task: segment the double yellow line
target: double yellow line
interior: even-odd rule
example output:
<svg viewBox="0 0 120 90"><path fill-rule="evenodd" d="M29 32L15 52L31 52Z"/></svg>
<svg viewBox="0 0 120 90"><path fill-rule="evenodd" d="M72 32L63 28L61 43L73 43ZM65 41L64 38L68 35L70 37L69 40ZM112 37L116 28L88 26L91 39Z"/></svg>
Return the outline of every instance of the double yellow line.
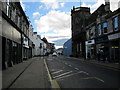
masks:
<svg viewBox="0 0 120 90"><path fill-rule="evenodd" d="M52 77L51 76L47 65L45 60L44 58L44 62L48 75L51 85L52 88L57 88L55 89L60 90L60 87L56 80L52 80Z"/></svg>

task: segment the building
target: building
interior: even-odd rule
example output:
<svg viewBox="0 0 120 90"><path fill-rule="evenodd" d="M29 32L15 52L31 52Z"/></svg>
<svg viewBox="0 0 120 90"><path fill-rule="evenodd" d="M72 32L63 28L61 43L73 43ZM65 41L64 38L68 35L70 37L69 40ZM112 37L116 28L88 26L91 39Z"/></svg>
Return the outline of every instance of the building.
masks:
<svg viewBox="0 0 120 90"><path fill-rule="evenodd" d="M88 21L88 24L85 29L86 29L86 39L85 43L86 49L86 59L95 59L101 61L116 62L120 62L120 55L119 57L120 51L120 40L119 42L120 36L120 8L119 8L115 11L114 12L110 11L110 4L109 2L105 2L105 5L102 4L97 10L90 15L87 21Z"/></svg>
<svg viewBox="0 0 120 90"><path fill-rule="evenodd" d="M101 30L100 28L101 34L97 37L95 38L96 50L96 52L98 52L102 51L103 55L102 57L102 54L100 58L103 60L108 60L110 62L120 62L120 55L119 57L120 53L120 8L115 11L105 16L105 20L103 21L101 21L102 26Z"/></svg>
<svg viewBox="0 0 120 90"><path fill-rule="evenodd" d="M64 43L63 48L63 55L66 56L71 56L72 54L72 39L70 39Z"/></svg>
<svg viewBox="0 0 120 90"><path fill-rule="evenodd" d="M47 55L52 54L54 52L55 48L54 44L55 45L54 43L49 43L45 37L44 36L42 40L46 45L44 46L46 46L44 50L46 56Z"/></svg>
<svg viewBox="0 0 120 90"><path fill-rule="evenodd" d="M80 39L80 35L81 37L82 33L79 33L81 29L85 31L84 39L82 39L85 44L85 58L88 59L93 59L105 61L112 62L120 62L120 55L119 57L120 51L120 18L120 8L119 8L115 11L112 12L110 9L110 4L109 0L106 0L105 4L103 4L96 10L93 13L88 15L88 16L85 21L80 20L80 21L85 23L84 27L82 28L81 24L77 24L80 26L78 28L75 23L76 22L78 22L78 19L75 18L78 18L73 16L74 12L72 12L72 44L73 42L72 51L73 55L76 56L74 53L79 51L79 49L84 51L83 47L80 48L75 41L78 42L82 41ZM75 11L79 11L81 9L77 8L73 9ZM79 35L79 39L74 39L78 37L77 35L78 34ZM76 16L79 15L80 18L80 16L78 12ZM77 34L75 36L74 35L76 32ZM76 9L78 10L75 10Z"/></svg>
<svg viewBox="0 0 120 90"><path fill-rule="evenodd" d="M90 8L86 7L76 7L78 8L73 7L73 9L71 11L71 19L72 23L71 21L72 25L72 55L76 57L80 57L84 58L85 56L85 45L86 35L85 26L87 25L87 21L86 21L90 14Z"/></svg>
<svg viewBox="0 0 120 90"><path fill-rule="evenodd" d="M120 9L115 10L117 11L111 12L110 9L105 9L106 5L109 5L108 1L104 6L103 4L104 10L100 11L104 13L101 14L101 13L95 16L97 16L94 21L93 19L86 28L86 34L87 38L86 45L86 59L95 59L104 61L113 62L119 62L120 58L119 56L120 52L120 40L119 42L120 36L120 27L119 23L120 13L119 14ZM102 5L92 14L93 16L93 14L98 12L99 8L101 8ZM88 21L89 23L89 20Z"/></svg>
<svg viewBox="0 0 120 90"><path fill-rule="evenodd" d="M17 16L16 12L16 8L19 11L21 11L20 7L20 3L14 2L15 3L6 2L2 2L2 9L1 7L2 11L2 63L3 67L2 68L4 69L8 67L13 66L13 64L16 64L22 61L22 49L21 45L22 47L22 41L21 36L22 31L20 26L20 22L17 21L21 19Z"/></svg>
<svg viewBox="0 0 120 90"><path fill-rule="evenodd" d="M29 47L29 55L28 53L29 56L27 57L32 58L33 56L33 46L34 48L33 41L34 38L33 37L34 31L33 33L33 28L31 24L29 24L29 43L28 41Z"/></svg>
<svg viewBox="0 0 120 90"><path fill-rule="evenodd" d="M29 36L29 28L30 22L29 22L27 17L24 12L20 4L20 2L12 2L9 1L5 2L0 2L0 12L2 12L2 17L0 15L0 18L2 18L2 32L0 30L0 36L2 39L2 69L7 69L5 68L10 67L21 62L25 59L27 59L31 57L32 57L32 52L31 47L32 49L32 43Z"/></svg>
<svg viewBox="0 0 120 90"><path fill-rule="evenodd" d="M46 55L44 53L46 52L44 50L46 49L46 45L41 39L40 35L37 35L37 32L34 32L33 37L33 46L34 44L33 51L33 56L41 56Z"/></svg>
<svg viewBox="0 0 120 90"><path fill-rule="evenodd" d="M111 13L110 9L110 5L107 1L104 6L104 4L103 4L96 10L91 14L90 15L87 21L88 22L87 25L85 29L86 29L86 39L85 43L86 51L86 59L95 59L96 57L95 58L96 54L96 45L97 43L95 41L97 37L98 39L100 35L106 33L106 30L105 32L106 29L104 29L104 32L99 30L100 29L106 28L105 16ZM104 28L103 26L104 23ZM104 35L103 37L105 37Z"/></svg>

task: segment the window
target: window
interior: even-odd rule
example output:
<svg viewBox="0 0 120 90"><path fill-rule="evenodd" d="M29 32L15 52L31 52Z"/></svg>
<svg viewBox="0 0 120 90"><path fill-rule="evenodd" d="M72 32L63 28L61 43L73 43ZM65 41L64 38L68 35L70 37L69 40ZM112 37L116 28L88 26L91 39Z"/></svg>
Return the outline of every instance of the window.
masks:
<svg viewBox="0 0 120 90"><path fill-rule="evenodd" d="M113 25L115 32L118 28L118 17L115 17L113 20Z"/></svg>
<svg viewBox="0 0 120 90"><path fill-rule="evenodd" d="M105 22L103 24L103 33L107 33L108 29L107 31L108 24L109 23Z"/></svg>
<svg viewBox="0 0 120 90"><path fill-rule="evenodd" d="M95 36L95 26L93 26L92 28L91 26L90 35L90 39L94 38Z"/></svg>
<svg viewBox="0 0 120 90"><path fill-rule="evenodd" d="M98 29L97 34L97 35L101 35L101 24L98 24L97 31Z"/></svg>
<svg viewBox="0 0 120 90"><path fill-rule="evenodd" d="M40 50L42 47L42 43L40 43Z"/></svg>

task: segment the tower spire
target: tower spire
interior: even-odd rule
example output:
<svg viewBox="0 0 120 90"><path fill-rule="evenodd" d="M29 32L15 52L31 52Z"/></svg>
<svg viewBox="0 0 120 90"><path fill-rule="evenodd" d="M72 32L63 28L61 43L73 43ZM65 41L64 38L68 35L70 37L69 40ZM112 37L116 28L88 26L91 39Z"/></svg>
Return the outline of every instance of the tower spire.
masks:
<svg viewBox="0 0 120 90"><path fill-rule="evenodd" d="M81 6L81 0L80 1L80 8Z"/></svg>

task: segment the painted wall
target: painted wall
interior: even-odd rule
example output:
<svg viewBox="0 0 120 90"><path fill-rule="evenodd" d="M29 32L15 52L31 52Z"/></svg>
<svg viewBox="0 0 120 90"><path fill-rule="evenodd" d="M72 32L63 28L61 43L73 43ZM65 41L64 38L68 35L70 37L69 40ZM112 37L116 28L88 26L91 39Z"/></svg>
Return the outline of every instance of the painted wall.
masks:
<svg viewBox="0 0 120 90"><path fill-rule="evenodd" d="M64 43L63 48L63 55L68 56L70 56L72 53L72 39L70 39Z"/></svg>
<svg viewBox="0 0 120 90"><path fill-rule="evenodd" d="M32 54L34 55L32 56L44 55L45 51L44 48L46 48L45 43L41 40L40 36L39 36L36 34L34 34L33 37L33 42L35 45L35 49L34 47ZM41 49L40 46L40 42L41 44Z"/></svg>

